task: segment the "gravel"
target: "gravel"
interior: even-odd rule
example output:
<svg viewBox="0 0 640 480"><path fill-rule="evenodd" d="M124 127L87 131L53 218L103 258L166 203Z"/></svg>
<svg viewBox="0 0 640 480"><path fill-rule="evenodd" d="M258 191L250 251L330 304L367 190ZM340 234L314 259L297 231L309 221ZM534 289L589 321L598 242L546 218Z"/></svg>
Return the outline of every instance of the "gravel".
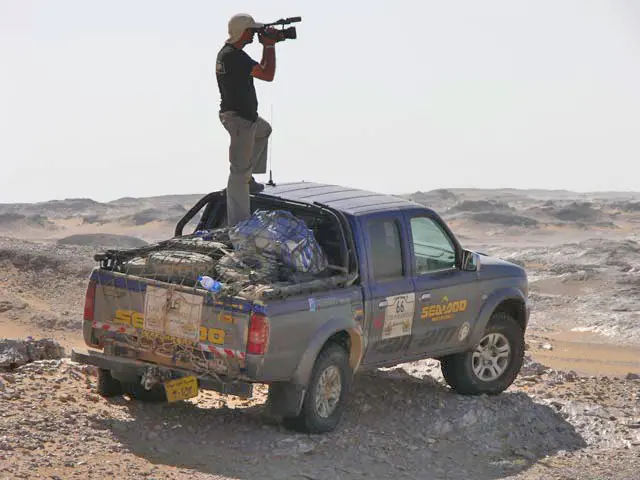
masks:
<svg viewBox="0 0 640 480"><path fill-rule="evenodd" d="M105 399L95 394L95 369L65 359L36 361L0 375L0 478L76 478L261 478L433 478L437 479L498 478L537 479L542 464L553 462L555 478L589 478L569 476L576 467L599 457L624 473L637 468L640 442L640 381L636 379L597 379L551 369L528 358L521 376L506 393L496 396L465 397L451 392L442 381L436 360L421 361L357 376L345 418L336 431L325 435L306 435L289 432L265 410L266 387L258 384L255 398L247 401L203 391L196 400L167 404L146 404L123 397Z"/></svg>

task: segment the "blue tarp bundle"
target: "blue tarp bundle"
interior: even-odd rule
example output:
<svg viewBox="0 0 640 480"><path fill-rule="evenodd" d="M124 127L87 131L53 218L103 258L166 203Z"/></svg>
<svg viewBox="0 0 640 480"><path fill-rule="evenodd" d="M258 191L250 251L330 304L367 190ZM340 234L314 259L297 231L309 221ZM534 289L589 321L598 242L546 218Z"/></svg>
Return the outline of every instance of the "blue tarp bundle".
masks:
<svg viewBox="0 0 640 480"><path fill-rule="evenodd" d="M236 251L249 254L256 253L274 258L294 271L306 273L318 274L327 268L327 258L311 231L302 220L285 210L265 211L258 210L250 218L238 224L230 230L229 235Z"/></svg>

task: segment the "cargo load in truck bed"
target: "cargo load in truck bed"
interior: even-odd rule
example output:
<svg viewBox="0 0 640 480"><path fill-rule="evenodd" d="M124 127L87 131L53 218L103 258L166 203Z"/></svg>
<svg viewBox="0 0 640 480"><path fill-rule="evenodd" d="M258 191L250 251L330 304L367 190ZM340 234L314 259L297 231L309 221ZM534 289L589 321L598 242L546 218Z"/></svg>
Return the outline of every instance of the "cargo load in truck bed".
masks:
<svg viewBox="0 0 640 480"><path fill-rule="evenodd" d="M108 270L138 277L184 286L208 289L202 279L208 277L216 283L215 292L225 296L239 296L248 299L274 298L325 287L332 287L345 278L338 273L345 273L347 267L331 264L323 246L316 240L316 233L308 227L304 221L287 210L258 210L247 220L231 228L225 227L196 231L192 234L178 237L139 248L123 250L111 250L96 256Z"/></svg>

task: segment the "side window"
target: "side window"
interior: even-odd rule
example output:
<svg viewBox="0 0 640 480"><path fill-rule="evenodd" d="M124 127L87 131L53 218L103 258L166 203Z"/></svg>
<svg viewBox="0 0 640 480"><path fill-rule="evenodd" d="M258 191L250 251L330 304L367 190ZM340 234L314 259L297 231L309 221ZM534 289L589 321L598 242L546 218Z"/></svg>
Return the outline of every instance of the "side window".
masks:
<svg viewBox="0 0 640 480"><path fill-rule="evenodd" d="M411 219L411 228L415 262L416 275L424 274L435 271L454 268L455 266L455 249L449 237L440 227L435 221L426 217L415 217Z"/></svg>
<svg viewBox="0 0 640 480"><path fill-rule="evenodd" d="M404 271L402 261L402 255L400 233L396 222L390 219L371 220L368 224L368 232L370 239L373 264L373 272L375 280L385 280L399 278L404 275Z"/></svg>

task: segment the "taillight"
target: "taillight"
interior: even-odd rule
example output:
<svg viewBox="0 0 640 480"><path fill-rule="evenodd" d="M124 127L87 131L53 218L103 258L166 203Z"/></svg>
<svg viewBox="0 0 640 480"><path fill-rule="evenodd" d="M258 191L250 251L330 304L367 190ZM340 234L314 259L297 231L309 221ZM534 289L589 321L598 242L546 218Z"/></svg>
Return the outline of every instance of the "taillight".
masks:
<svg viewBox="0 0 640 480"><path fill-rule="evenodd" d="M94 319L95 296L96 290L96 281L89 281L85 296L84 315L84 321L93 321Z"/></svg>
<svg viewBox="0 0 640 480"><path fill-rule="evenodd" d="M251 314L248 332L247 354L260 355L264 355L267 349L269 337L269 323L267 317L255 312Z"/></svg>

